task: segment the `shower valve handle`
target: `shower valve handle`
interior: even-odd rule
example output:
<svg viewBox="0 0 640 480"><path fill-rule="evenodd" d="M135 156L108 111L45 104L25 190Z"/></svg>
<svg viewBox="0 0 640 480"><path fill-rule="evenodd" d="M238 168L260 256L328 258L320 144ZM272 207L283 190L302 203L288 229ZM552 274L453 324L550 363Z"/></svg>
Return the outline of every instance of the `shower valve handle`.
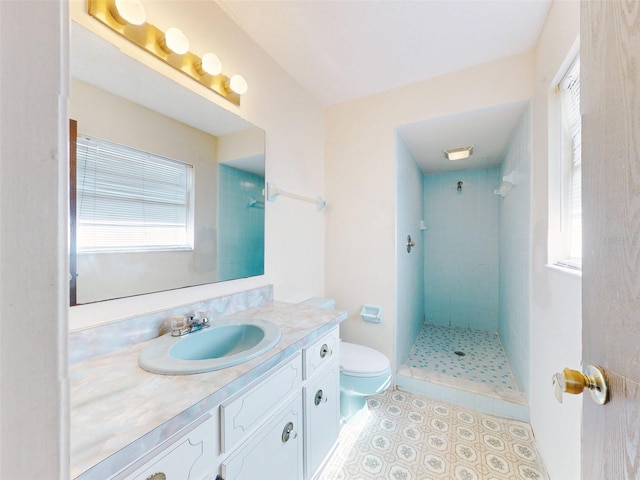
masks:
<svg viewBox="0 0 640 480"><path fill-rule="evenodd" d="M407 242L406 246L407 248L407 252L410 253L412 248L415 247L415 242L413 241L412 240L410 235L408 235L407 238Z"/></svg>
<svg viewBox="0 0 640 480"><path fill-rule="evenodd" d="M608 389L605 377L601 368L597 366L588 365L585 370L585 375L579 371L566 368L560 373L554 374L552 381L554 388L555 399L562 404L562 393L579 394L583 392L585 388L590 389L593 400L600 405L604 405L608 400Z"/></svg>

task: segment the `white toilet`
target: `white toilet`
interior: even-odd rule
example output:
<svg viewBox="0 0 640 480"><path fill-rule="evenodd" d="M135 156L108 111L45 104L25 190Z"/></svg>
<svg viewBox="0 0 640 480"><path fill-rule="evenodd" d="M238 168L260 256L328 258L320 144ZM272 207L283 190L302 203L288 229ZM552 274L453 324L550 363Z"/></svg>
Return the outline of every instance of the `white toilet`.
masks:
<svg viewBox="0 0 640 480"><path fill-rule="evenodd" d="M392 374L390 362L386 356L374 349L361 345L341 341L340 348L340 386L341 416L342 420L347 421L356 413L365 407L367 397L385 391L391 384ZM335 300L326 298L312 298L302 303L327 308L335 308Z"/></svg>

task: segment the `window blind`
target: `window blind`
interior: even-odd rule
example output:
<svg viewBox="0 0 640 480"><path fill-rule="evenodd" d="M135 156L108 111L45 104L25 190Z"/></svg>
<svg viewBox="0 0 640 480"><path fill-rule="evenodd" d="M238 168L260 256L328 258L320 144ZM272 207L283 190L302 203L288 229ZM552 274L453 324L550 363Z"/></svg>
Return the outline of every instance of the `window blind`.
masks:
<svg viewBox="0 0 640 480"><path fill-rule="evenodd" d="M79 136L77 142L77 247L79 252L184 249L192 247L191 202L192 166L187 164L103 140Z"/></svg>
<svg viewBox="0 0 640 480"><path fill-rule="evenodd" d="M581 126L580 103L580 63L578 58L567 73L560 84L563 125L565 133L564 137L570 144L571 159L565 163L570 169L569 204L570 232L568 246L568 263L580 267L582 256L582 213L581 190Z"/></svg>

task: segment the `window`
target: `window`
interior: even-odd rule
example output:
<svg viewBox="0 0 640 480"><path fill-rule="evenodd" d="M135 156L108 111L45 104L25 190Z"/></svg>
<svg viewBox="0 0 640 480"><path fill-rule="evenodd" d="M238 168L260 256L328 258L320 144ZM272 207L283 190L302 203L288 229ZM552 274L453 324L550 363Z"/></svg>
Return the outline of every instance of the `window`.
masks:
<svg viewBox="0 0 640 480"><path fill-rule="evenodd" d="M193 169L191 165L106 141L79 136L77 140L77 228L76 232L78 252L125 251L142 251L191 249L193 245L192 181Z"/></svg>
<svg viewBox="0 0 640 480"><path fill-rule="evenodd" d="M562 127L561 139L562 171L562 190L561 201L562 205L561 220L562 239L563 245L561 258L556 262L562 266L580 269L582 261L582 213L581 190L581 127L580 104L580 62L577 58L571 66L558 86L558 90L560 95Z"/></svg>

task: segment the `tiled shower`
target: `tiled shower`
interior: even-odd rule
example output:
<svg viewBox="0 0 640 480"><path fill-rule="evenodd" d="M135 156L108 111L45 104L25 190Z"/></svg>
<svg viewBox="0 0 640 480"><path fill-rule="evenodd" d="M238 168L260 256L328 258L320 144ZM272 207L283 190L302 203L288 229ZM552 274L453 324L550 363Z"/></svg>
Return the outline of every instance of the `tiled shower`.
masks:
<svg viewBox="0 0 640 480"><path fill-rule="evenodd" d="M512 133L510 143L499 166L424 175L419 170L409 151L398 137L398 235L401 240L405 231L419 224L415 247L421 246L420 254L412 258L399 248L398 263L397 363L399 367L396 382L398 388L499 416L528 420L526 396L529 380L529 267L530 209L531 118L528 108ZM505 177L511 173L514 186L504 197L494 193ZM420 191L404 186L414 184L416 175L421 179ZM421 278L417 283L414 270L419 267Z"/></svg>
<svg viewBox="0 0 640 480"><path fill-rule="evenodd" d="M264 177L226 165L219 164L219 190L218 206L219 226L217 236L217 251L218 279L222 280L247 277L262 274L264 262L264 197L263 190L265 183Z"/></svg>

